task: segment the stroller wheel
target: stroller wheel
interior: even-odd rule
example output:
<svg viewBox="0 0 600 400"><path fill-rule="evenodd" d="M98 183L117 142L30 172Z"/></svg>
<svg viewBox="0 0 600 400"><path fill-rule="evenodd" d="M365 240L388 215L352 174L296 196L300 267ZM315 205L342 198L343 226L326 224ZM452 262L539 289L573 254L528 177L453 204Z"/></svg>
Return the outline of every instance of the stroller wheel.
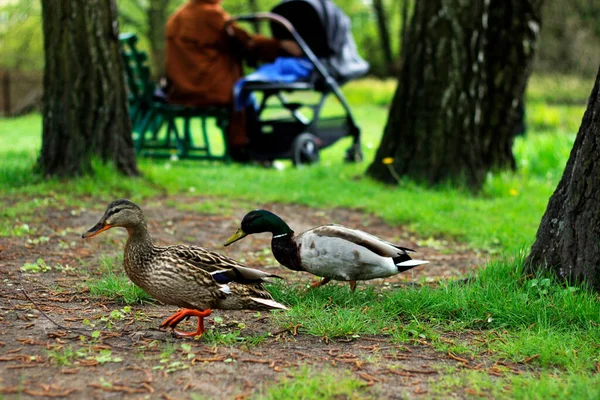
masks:
<svg viewBox="0 0 600 400"><path fill-rule="evenodd" d="M319 151L317 143L314 136L308 133L302 133L293 141L292 148L292 160L295 166L299 166L313 164L319 162Z"/></svg>

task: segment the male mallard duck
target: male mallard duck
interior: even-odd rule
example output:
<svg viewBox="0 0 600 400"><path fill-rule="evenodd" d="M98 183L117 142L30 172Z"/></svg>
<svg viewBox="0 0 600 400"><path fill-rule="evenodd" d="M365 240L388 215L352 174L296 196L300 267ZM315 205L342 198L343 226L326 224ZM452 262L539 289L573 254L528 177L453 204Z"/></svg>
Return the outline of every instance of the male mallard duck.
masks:
<svg viewBox="0 0 600 400"><path fill-rule="evenodd" d="M118 200L111 203L98 223L81 237L85 238L91 237L113 227L123 227L127 229L129 237L124 250L124 266L126 274L138 286L163 303L184 308L162 322L161 327L171 327L179 336L199 336L204 332L203 318L211 314L211 309L221 309L234 310L247 309L263 311L274 309L286 309L286 307L274 301L271 296L262 286L263 279L277 276L245 266L230 258L200 247L181 245L162 247L154 246L142 210L135 204L127 200ZM175 330L176 325L182 320L191 316L198 316L198 324L196 332L181 332Z"/></svg>
<svg viewBox="0 0 600 400"><path fill-rule="evenodd" d="M429 262L420 260L414 260L407 254L415 250L398 246L362 231L333 224L316 227L296 236L290 227L278 216L266 210L255 210L248 213L243 219L237 232L226 241L225 247L250 234L268 232L273 234L271 246L274 257L283 265L292 270L308 272L324 278L319 282L315 283L312 287L322 286L331 280L350 281L350 287L354 292L357 280L366 280L388 277Z"/></svg>

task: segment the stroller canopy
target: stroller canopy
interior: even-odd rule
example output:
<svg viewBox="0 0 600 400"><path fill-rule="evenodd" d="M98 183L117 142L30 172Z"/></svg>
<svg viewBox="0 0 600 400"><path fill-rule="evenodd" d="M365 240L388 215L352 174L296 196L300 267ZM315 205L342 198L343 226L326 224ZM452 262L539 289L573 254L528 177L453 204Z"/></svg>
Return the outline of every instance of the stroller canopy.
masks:
<svg viewBox="0 0 600 400"><path fill-rule="evenodd" d="M362 76L368 71L369 65L359 54L351 32L351 24L348 16L330 0L285 0L270 11L287 19L319 59L323 62L334 77L340 83ZM292 39L287 30L275 22L271 22L271 30L274 37L280 39Z"/></svg>

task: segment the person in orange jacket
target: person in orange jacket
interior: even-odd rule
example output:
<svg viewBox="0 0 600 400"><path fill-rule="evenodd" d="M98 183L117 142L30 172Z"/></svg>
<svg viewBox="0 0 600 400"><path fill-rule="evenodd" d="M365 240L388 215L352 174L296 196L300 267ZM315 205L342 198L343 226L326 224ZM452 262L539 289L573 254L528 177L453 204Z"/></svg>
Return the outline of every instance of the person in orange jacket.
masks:
<svg viewBox="0 0 600 400"><path fill-rule="evenodd" d="M169 19L166 28L166 60L165 65L168 84L168 99L169 103L198 107L221 106L231 107L233 113L227 131L227 138L230 155L234 161L249 161L246 151L247 139L244 112L233 112L233 86L243 75L242 63L244 60L270 62L280 55L301 56L302 52L296 42L285 40L281 41L259 35L251 35L234 23L227 25L229 16L221 5L222 0L190 0L179 8Z"/></svg>

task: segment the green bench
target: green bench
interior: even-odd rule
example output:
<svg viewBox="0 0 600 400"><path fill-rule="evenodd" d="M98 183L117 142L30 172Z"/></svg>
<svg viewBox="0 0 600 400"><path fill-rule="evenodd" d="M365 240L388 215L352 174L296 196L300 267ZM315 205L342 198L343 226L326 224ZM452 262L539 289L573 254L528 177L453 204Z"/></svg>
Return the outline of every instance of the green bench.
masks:
<svg viewBox="0 0 600 400"><path fill-rule="evenodd" d="M129 111L134 135L134 146L138 155L156 157L170 157L219 160L229 160L225 132L230 115L230 111L223 108L196 108L179 105L169 104L162 99L155 97L156 85L151 81L147 54L137 49L137 35L129 33L124 33L119 35L122 56L125 69L125 76L128 92ZM212 118L215 122L222 140L222 151L215 152L215 133L211 136L208 123ZM198 122L199 130L192 129L193 122Z"/></svg>

